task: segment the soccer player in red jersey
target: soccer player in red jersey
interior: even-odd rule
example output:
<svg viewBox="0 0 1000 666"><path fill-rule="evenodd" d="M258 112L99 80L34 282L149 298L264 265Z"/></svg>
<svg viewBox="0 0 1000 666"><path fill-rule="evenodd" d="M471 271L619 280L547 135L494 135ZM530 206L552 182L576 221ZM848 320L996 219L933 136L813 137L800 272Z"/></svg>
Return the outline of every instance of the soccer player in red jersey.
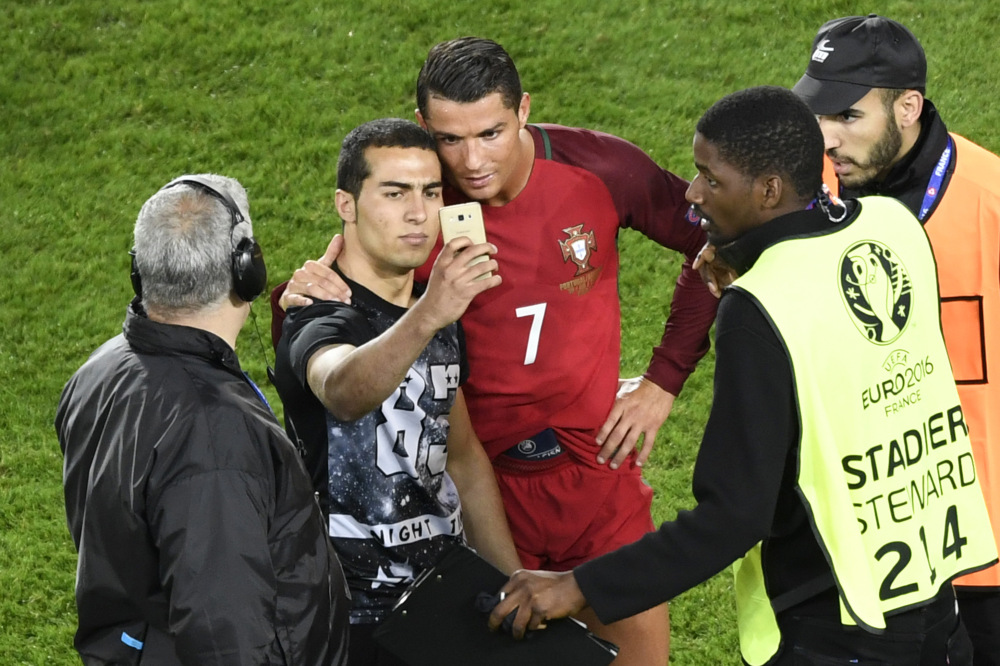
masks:
<svg viewBox="0 0 1000 666"><path fill-rule="evenodd" d="M641 478L641 467L684 382L709 347L708 334L717 304L690 264L706 240L702 229L687 219L686 181L664 170L633 144L608 134L554 125L529 125L530 98L508 53L498 44L487 39L461 38L433 46L417 80L418 121L433 134L446 178L445 204L474 200L482 203L488 241L495 245L502 284L478 296L461 318L467 337L470 374L464 390L472 423L493 463L516 545L525 568L566 570L634 540L653 529L650 513L652 491ZM686 256L662 339L644 376L619 386L620 340L617 236L620 228L632 228ZM669 623L666 604L607 626L586 608L579 615L596 633L622 646L617 664L665 664L669 646ZM322 259L297 270L283 295L280 287L271 299L285 307L310 303L311 298L345 300L351 295L328 268L340 248L336 238ZM428 275L430 264L416 274L419 281Z"/></svg>

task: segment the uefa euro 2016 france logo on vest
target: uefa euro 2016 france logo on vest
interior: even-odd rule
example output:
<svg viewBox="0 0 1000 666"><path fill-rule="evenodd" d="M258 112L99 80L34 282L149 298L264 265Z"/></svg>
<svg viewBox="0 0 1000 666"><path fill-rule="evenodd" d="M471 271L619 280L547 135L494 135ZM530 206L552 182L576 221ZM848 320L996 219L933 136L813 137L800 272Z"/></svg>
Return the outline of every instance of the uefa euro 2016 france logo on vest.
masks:
<svg viewBox="0 0 1000 666"><path fill-rule="evenodd" d="M880 345L890 344L900 336L909 320L912 300L912 284L908 273L896 254L889 248L880 242L868 240L854 245L843 254L840 264L840 282L842 297L856 327L870 341Z"/></svg>

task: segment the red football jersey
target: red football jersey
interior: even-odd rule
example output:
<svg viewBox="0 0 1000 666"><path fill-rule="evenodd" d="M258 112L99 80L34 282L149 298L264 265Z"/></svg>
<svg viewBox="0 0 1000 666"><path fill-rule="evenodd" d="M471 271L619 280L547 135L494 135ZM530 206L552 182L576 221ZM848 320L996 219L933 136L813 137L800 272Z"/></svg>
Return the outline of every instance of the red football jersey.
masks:
<svg viewBox="0 0 1000 666"><path fill-rule="evenodd" d="M703 231L686 220L685 181L661 169L637 147L621 139L596 132L546 125L552 147L552 159L547 159L536 127L536 157L528 183L515 199L501 207L483 206L487 239L496 246L502 284L476 297L462 318L466 336L470 373L464 391L473 425L491 458L546 428L554 428L559 440L579 462L596 466L596 433L608 416L616 394L620 362L620 320L617 237L619 227L633 227L692 258L704 243ZM715 300L688 268L676 292L684 305L681 316L692 324L668 327L661 350L659 384L675 393L707 347L707 332L714 317ZM425 282L441 244L417 275L417 279ZM449 189L446 203L454 203L461 195ZM656 352L648 375L654 375Z"/></svg>

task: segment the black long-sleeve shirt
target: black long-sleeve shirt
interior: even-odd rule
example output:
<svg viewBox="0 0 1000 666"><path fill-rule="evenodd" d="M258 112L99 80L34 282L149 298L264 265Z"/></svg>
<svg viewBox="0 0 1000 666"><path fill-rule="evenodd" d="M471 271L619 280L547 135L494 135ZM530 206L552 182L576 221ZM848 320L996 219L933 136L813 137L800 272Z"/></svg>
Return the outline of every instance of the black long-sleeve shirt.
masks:
<svg viewBox="0 0 1000 666"><path fill-rule="evenodd" d="M716 325L716 362L713 405L697 458L693 479L693 494L698 504L634 543L575 568L574 575L590 606L603 622L612 622L642 611L670 599L714 575L739 558L759 542L764 541L762 554L768 592L772 598L798 590L831 572L811 529L804 505L795 488L799 427L790 362L782 341L750 296L736 289L726 289L720 303ZM785 215L752 231L727 248L727 261L741 273L753 264L766 247L786 237L828 233L836 228L819 208ZM840 225L850 224L856 215L852 212Z"/></svg>

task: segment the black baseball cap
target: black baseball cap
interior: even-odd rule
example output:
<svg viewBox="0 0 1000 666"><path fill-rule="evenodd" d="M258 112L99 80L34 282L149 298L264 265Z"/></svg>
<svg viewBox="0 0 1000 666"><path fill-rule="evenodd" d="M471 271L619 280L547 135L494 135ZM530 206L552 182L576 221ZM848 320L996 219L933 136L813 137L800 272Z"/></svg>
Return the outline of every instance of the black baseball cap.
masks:
<svg viewBox="0 0 1000 666"><path fill-rule="evenodd" d="M851 16L828 21L819 30L813 42L811 56L806 72L792 89L818 115L831 115L843 111L863 97L873 88L914 89L924 90L926 83L926 58L922 47L914 35L901 23L873 14L866 16Z"/></svg>

